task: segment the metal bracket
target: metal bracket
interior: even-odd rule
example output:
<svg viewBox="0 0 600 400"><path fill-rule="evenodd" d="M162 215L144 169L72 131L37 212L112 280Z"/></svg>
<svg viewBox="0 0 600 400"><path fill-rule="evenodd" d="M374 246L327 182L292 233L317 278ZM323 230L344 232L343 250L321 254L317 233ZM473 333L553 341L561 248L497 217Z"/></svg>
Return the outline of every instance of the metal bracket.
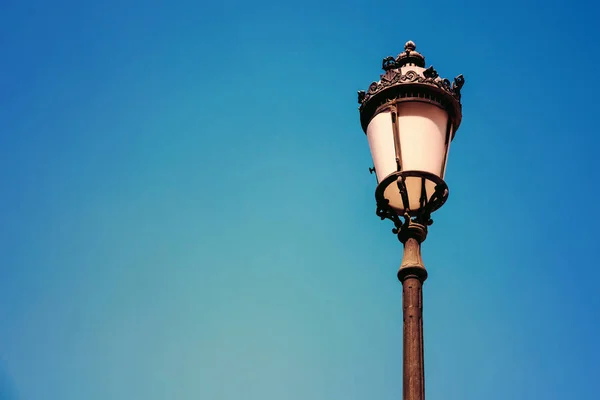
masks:
<svg viewBox="0 0 600 400"><path fill-rule="evenodd" d="M434 192L429 199L420 199L420 207L417 213L413 212L408 208L408 195L403 175L397 178L398 189L402 197L405 208L403 215L401 215L389 205L389 200L380 195L376 196L377 202L376 214L381 220L388 219L394 223L394 227L391 231L397 236L400 241L404 243L411 237L416 239L420 242L424 241L427 234L427 227L433 224L431 217L431 213L439 208L445 202L447 195L447 185L442 181L436 185Z"/></svg>

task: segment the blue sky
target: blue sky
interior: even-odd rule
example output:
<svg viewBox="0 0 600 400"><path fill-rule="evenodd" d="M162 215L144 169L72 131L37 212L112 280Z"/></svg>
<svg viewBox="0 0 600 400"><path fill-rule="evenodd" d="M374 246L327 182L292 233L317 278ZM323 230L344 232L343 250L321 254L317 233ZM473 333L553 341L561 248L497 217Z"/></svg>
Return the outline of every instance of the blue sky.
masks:
<svg viewBox="0 0 600 400"><path fill-rule="evenodd" d="M426 391L430 399L597 399L600 395L598 263L597 155L598 137L598 6L591 2L544 1L387 3L362 1L251 2L105 1L4 1L0 6L0 152L0 400L251 399L271 400L401 399L401 287L395 277L402 252L389 223L376 218L370 155L359 122L355 93L378 78L382 57L399 53L409 38L444 77L464 74L463 122L452 145L446 179L451 191L447 204L437 212L422 254L430 275L424 290Z"/></svg>

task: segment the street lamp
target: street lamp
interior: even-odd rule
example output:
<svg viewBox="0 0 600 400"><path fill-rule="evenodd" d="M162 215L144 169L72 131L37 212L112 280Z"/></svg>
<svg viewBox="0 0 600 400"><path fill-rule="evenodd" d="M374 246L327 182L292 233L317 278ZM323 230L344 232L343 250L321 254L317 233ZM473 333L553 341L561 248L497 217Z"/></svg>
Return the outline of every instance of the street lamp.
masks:
<svg viewBox="0 0 600 400"><path fill-rule="evenodd" d="M403 343L403 400L424 400L423 324L422 319L422 285L427 277L427 272L422 262L420 246L427 236L427 226L432 225L431 214L445 203L448 196L448 188L444 180L450 144L461 122L462 112L460 91L464 83L463 75L457 76L452 83L447 79L441 78L432 66L425 68L425 58L417 51L414 43L410 41L405 44L405 50L396 57L388 57L383 60L382 67L385 73L365 91L358 91L358 97L361 125L367 136L374 165L370 172L375 172L378 184L375 193L377 207L376 214L382 219L391 219L396 227L392 230L404 246L404 255L397 277L403 284L403 312L404 320Z"/></svg>

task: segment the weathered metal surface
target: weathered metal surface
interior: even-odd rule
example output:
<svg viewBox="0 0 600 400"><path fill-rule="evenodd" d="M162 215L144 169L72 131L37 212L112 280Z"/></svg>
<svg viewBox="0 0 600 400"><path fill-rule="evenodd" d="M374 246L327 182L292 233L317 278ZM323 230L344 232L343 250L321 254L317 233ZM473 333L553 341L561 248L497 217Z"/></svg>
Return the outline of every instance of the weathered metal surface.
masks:
<svg viewBox="0 0 600 400"><path fill-rule="evenodd" d="M401 53L395 58L390 56L385 58L382 63L382 69L386 72L380 76L380 81L372 82L367 91L358 91L358 101L362 128L365 132L370 121L376 114L380 107L390 103L409 101L422 101L434 104L447 110L455 128L454 131L459 128L462 117L461 90L465 82L463 75L456 76L451 83L450 79L441 78L432 65L425 69L425 58L415 50L417 46L410 40L405 46L405 51Z"/></svg>
<svg viewBox="0 0 600 400"><path fill-rule="evenodd" d="M425 396L423 330L423 307L422 286L427 277L427 272L422 262L420 244L426 237L427 229L423 224L411 223L403 232L404 253L402 263L397 275L403 286L403 319L404 323L403 336L403 400L424 400Z"/></svg>

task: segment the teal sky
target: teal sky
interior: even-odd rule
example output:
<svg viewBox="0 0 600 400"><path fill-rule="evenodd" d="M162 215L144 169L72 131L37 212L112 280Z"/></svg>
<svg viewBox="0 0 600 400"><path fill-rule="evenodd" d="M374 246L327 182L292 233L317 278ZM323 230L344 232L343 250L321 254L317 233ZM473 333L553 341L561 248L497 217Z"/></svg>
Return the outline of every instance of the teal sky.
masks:
<svg viewBox="0 0 600 400"><path fill-rule="evenodd" d="M0 400L276 400L401 399L402 324L401 287L395 277L403 253L390 224L375 217L375 184L367 141L360 127L355 93L379 78L382 57L398 54L410 39L445 78L464 73L463 122L452 145L446 179L451 191L448 202L436 215L422 253L430 275L424 288L426 398L463 400L600 399L598 224L598 113L600 85L597 76L600 7L591 1L416 2L325 1L285 2L119 1L2 1L0 11Z"/></svg>

